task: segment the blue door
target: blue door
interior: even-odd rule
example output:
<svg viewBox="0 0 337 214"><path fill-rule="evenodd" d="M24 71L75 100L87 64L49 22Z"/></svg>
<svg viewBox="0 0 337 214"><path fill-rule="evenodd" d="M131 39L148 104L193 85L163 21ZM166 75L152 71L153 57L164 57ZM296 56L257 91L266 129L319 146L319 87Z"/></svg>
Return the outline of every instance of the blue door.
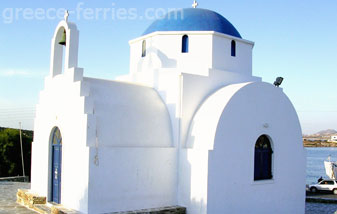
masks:
<svg viewBox="0 0 337 214"><path fill-rule="evenodd" d="M62 139L60 131L58 128L54 128L52 135L52 201L59 204L61 201L61 172L62 152Z"/></svg>

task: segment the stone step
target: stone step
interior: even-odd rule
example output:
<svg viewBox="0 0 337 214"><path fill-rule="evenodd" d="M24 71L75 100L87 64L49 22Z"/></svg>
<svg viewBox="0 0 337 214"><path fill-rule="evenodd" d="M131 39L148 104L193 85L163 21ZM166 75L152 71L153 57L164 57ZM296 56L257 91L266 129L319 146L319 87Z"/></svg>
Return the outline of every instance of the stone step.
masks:
<svg viewBox="0 0 337 214"><path fill-rule="evenodd" d="M27 207L41 214L79 214L79 212L63 207L62 205L46 203L46 197L42 197L35 194L29 192L29 190L19 189L17 193L17 203ZM130 211L117 212L105 213L108 214L186 214L186 208L178 206L169 206L171 207L166 207L147 209L136 210Z"/></svg>
<svg viewBox="0 0 337 214"><path fill-rule="evenodd" d="M34 205L39 204L46 204L46 197L41 197L35 194L31 193L27 190L23 189L18 189L17 196L17 203L18 203L27 207L32 208L33 208Z"/></svg>
<svg viewBox="0 0 337 214"><path fill-rule="evenodd" d="M50 214L51 212L51 208L48 206L44 204L36 204L32 209L36 211L41 214Z"/></svg>
<svg viewBox="0 0 337 214"><path fill-rule="evenodd" d="M35 211L41 214L79 214L76 211L65 208L61 205L49 204L46 203L46 197L42 197L35 194L29 192L29 190L21 189L19 189L17 193L17 203L18 203Z"/></svg>
<svg viewBox="0 0 337 214"><path fill-rule="evenodd" d="M186 214L186 208L184 207L176 206L172 206L170 207L166 207L147 209L137 210L120 212L104 213L107 214Z"/></svg>

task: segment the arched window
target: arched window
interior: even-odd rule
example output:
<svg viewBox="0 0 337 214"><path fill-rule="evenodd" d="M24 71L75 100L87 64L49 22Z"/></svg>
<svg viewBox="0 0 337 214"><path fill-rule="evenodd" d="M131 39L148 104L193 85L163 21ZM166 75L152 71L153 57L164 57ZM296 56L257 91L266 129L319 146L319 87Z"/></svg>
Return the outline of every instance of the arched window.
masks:
<svg viewBox="0 0 337 214"><path fill-rule="evenodd" d="M235 57L236 55L236 42L233 40L232 39L231 46L231 56Z"/></svg>
<svg viewBox="0 0 337 214"><path fill-rule="evenodd" d="M182 53L188 53L189 51L189 39L187 35L184 35L182 38Z"/></svg>
<svg viewBox="0 0 337 214"><path fill-rule="evenodd" d="M60 131L61 130L57 127L55 127L52 132L52 144L55 145L62 145L62 139Z"/></svg>
<svg viewBox="0 0 337 214"><path fill-rule="evenodd" d="M142 57L145 57L146 55L146 41L144 40L142 44Z"/></svg>
<svg viewBox="0 0 337 214"><path fill-rule="evenodd" d="M261 180L272 179L272 155L273 151L272 150L270 141L268 136L266 135L261 135L257 140L255 146L255 151L254 172L254 180Z"/></svg>

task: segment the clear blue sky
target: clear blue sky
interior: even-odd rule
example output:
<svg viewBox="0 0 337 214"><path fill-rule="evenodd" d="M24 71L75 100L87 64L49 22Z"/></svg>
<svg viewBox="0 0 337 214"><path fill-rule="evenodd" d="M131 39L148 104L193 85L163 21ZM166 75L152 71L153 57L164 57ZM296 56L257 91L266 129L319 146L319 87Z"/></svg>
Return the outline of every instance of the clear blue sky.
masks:
<svg viewBox="0 0 337 214"><path fill-rule="evenodd" d="M170 8L182 8L191 7L193 0L186 0L156 1L152 0L142 1L101 0L93 1L72 1L60 0L54 1L36 0L32 1L14 0L3 0L0 7L0 126L18 127L18 122L22 120L23 128L32 129L32 118L34 114L34 107L38 101L39 91L43 89L44 77L48 75L50 59L50 42L54 31L61 17L56 19L56 11L60 8L66 8L76 13L70 15L69 20L76 22L80 31L80 43L79 66L84 68L84 75L93 77L113 79L120 74L127 74L129 67L129 50L128 41L141 35L148 25L152 23L154 14L149 12L151 16L144 18L146 12L155 11L159 14ZM244 39L255 41L253 56L253 75L262 77L265 82L273 82L276 76L283 76L285 80L282 86L298 112L302 127L303 133L311 133L330 128L337 129L337 0L309 0L303 1L279 0L275 1L263 0L240 0L234 1L212 0L198 0L199 7L213 10L223 15L236 27ZM97 19L90 14L83 14L86 8L96 10L102 8L111 8L104 19L102 12L97 12ZM113 11L126 10L135 12L134 7L137 11L138 18L113 15ZM76 9L80 5L82 9L78 16Z"/></svg>

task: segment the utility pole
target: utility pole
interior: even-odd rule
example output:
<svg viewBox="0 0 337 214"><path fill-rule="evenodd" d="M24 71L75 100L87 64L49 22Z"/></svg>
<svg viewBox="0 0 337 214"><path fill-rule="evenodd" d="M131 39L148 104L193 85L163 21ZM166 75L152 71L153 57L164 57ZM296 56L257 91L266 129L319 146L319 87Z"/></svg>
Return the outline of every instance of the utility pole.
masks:
<svg viewBox="0 0 337 214"><path fill-rule="evenodd" d="M21 152L22 166L23 176L25 177L24 162L23 152L22 141L21 125L21 122L19 122L19 124L20 128L19 126L20 134L20 140Z"/></svg>

